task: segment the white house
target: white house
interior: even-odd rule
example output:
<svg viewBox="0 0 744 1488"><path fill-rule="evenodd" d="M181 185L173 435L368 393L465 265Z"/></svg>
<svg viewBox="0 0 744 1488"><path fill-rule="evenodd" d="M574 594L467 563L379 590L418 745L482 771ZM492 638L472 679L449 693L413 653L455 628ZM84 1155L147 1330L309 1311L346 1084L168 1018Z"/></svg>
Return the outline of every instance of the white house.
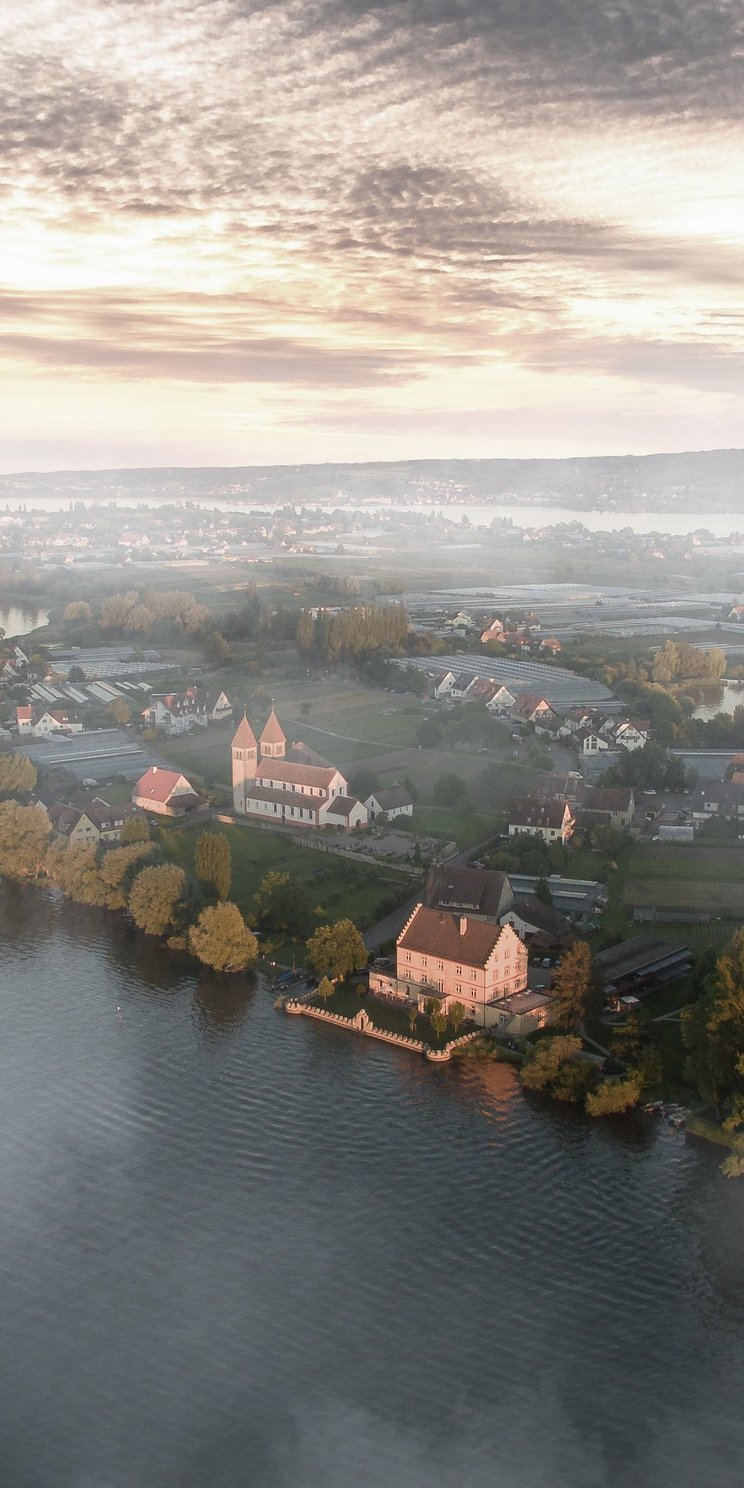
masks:
<svg viewBox="0 0 744 1488"><path fill-rule="evenodd" d="M378 816L383 814L390 820L403 816L412 817L414 806L412 798L402 785L397 784L387 789L381 789L373 793L365 800L364 805L369 815L369 819L373 820Z"/></svg>
<svg viewBox="0 0 744 1488"><path fill-rule="evenodd" d="M136 782L132 792L133 805L146 811L169 816L181 816L202 804L201 799L185 776L176 771L171 771L158 766L153 766Z"/></svg>
<svg viewBox="0 0 744 1488"><path fill-rule="evenodd" d="M34 718L31 731L34 737L41 738L49 738L59 734L67 736L82 733L83 725L77 714L63 707L58 707L45 710Z"/></svg>

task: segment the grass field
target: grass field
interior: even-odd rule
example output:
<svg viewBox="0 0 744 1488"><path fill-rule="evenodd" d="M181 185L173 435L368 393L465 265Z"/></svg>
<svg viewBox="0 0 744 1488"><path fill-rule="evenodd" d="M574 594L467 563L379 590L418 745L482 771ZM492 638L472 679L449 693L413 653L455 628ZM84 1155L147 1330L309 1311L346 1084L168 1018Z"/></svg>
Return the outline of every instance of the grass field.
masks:
<svg viewBox="0 0 744 1488"><path fill-rule="evenodd" d="M657 920L651 925L636 924L633 928L636 933L649 932L689 946L694 955L711 947L718 955L726 950L734 934L743 927L744 917L741 921L732 918L714 919L706 924L683 924L676 922L665 923Z"/></svg>
<svg viewBox="0 0 744 1488"><path fill-rule="evenodd" d="M632 856L633 877L649 880L655 878L681 881L721 881L730 883L744 880L744 844L735 846L669 845L653 843L636 847Z"/></svg>
<svg viewBox="0 0 744 1488"><path fill-rule="evenodd" d="M385 902L395 893L401 902L413 891L414 881L376 864L357 865L333 855L301 847L290 836L249 826L214 826L231 841L233 877L231 895L245 914L255 912L255 895L266 873L273 869L292 874L300 881L306 893L312 913L309 932L313 924L348 917L363 931L385 914ZM203 826L177 825L163 834L163 846L168 856L192 872L196 839ZM274 944L281 954L302 955L304 945L285 940ZM323 909L323 915L314 915L316 907Z"/></svg>
<svg viewBox="0 0 744 1488"><path fill-rule="evenodd" d="M435 1032L428 1018L419 1014L412 1029L407 1012L402 1008L381 1002L366 995L361 995L352 987L340 986L326 1001L315 999L317 1006L324 1007L329 1011L346 1017L354 1017L362 1007L367 1010L375 1026L394 1033L418 1039L434 1047L440 1047L456 1036L450 1025L441 1036Z"/></svg>
<svg viewBox="0 0 744 1488"><path fill-rule="evenodd" d="M713 878L693 879L638 879L632 878L625 884L623 896L625 904L629 906L655 906L659 909L675 909L729 914L744 917L744 888L741 883L723 882Z"/></svg>

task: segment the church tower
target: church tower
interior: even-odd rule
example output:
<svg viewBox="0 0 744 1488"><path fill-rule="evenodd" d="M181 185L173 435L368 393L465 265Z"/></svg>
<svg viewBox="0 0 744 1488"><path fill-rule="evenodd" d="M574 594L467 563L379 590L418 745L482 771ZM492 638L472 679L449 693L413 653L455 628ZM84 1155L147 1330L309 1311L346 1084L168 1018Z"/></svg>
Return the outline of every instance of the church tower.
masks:
<svg viewBox="0 0 744 1488"><path fill-rule="evenodd" d="M246 785L256 778L258 749L256 738L246 717L244 716L232 740L232 777L234 810L238 813L245 814Z"/></svg>
<svg viewBox="0 0 744 1488"><path fill-rule="evenodd" d="M277 718L273 706L260 738L260 748L261 758L284 758L286 753L286 738Z"/></svg>

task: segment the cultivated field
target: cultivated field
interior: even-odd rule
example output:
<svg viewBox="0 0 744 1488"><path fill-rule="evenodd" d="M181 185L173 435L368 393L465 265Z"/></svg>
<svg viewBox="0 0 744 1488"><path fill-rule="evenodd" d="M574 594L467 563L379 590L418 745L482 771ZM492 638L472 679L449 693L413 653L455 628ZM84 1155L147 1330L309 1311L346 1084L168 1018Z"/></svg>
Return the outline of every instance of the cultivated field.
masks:
<svg viewBox="0 0 744 1488"><path fill-rule="evenodd" d="M654 906L659 910L684 910L736 915L744 919L744 884L722 882L711 878L678 880L679 879L632 879L627 882L624 892L624 902L629 908Z"/></svg>

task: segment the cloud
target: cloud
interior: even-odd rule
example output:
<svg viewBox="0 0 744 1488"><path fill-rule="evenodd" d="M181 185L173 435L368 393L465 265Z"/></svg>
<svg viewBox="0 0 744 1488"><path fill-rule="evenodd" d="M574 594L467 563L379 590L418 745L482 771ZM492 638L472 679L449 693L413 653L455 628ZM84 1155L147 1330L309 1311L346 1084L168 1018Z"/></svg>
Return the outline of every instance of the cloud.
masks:
<svg viewBox="0 0 744 1488"><path fill-rule="evenodd" d="M8 9L0 20L0 193L5 231L0 316L12 385L18 368L79 369L82 376L261 390L418 388L435 413L449 379L481 370L472 406L484 407L490 378L496 400L505 374L611 379L637 388L640 419L646 383L731 392L740 326L741 203L744 12L724 0L382 0L28 0L23 17Z"/></svg>

